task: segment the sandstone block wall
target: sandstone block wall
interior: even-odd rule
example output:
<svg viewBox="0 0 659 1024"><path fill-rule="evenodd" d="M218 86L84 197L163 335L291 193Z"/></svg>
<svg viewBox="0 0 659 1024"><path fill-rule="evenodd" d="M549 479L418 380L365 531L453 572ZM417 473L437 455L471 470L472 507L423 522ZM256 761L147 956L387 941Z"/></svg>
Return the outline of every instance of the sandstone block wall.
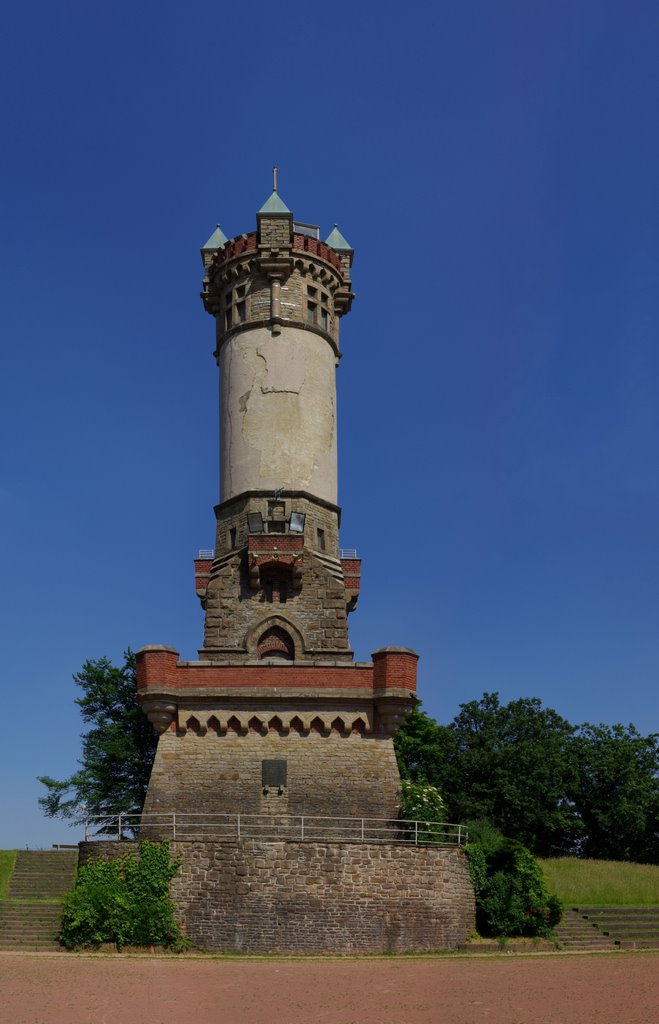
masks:
<svg viewBox="0 0 659 1024"><path fill-rule="evenodd" d="M222 736L209 732L199 736L190 727L184 736L170 730L160 737L143 813L177 812L201 815L210 813L281 814L351 817L397 818L400 801L400 785L392 738L384 736L342 735L334 732L327 736L312 732L305 736L293 733L283 736L272 730L263 735L253 731L244 736L229 732ZM283 794L264 794L262 782L262 760L287 760L287 787ZM314 713L322 712L322 707L315 706Z"/></svg>
<svg viewBox="0 0 659 1024"><path fill-rule="evenodd" d="M283 508L283 519L288 520L292 511L305 513L304 547L311 549L317 546L315 542L318 528L325 532L326 554L338 558L339 550L339 510L337 506L317 501L304 492L286 491L278 502ZM216 557L227 554L232 551L231 536L231 528L236 530L236 548L242 548L248 543L247 512L260 511L266 521L271 518L272 493L253 491L222 503L214 508L217 516L216 541Z"/></svg>
<svg viewBox="0 0 659 1024"><path fill-rule="evenodd" d="M372 953L451 949L464 942L475 927L474 899L464 852L452 847L411 847L387 844L245 841L172 843L172 854L181 857L181 870L170 886L177 916L186 936L203 949L226 951L301 953ZM109 856L135 849L135 843L81 843L81 863L90 856Z"/></svg>
<svg viewBox="0 0 659 1024"><path fill-rule="evenodd" d="M250 587L247 553L243 550L223 562L210 578L205 595L206 606L203 658L218 660L235 658L237 654L247 652L250 634L271 616L278 615L288 622L303 640L295 658L312 658L321 652L347 658L352 657L348 639L347 604L343 580L335 578L320 556L307 548L303 554L302 582L299 589L290 588L283 603L268 601L263 588L255 590ZM289 538L282 536L282 550ZM335 570L340 574L340 564Z"/></svg>

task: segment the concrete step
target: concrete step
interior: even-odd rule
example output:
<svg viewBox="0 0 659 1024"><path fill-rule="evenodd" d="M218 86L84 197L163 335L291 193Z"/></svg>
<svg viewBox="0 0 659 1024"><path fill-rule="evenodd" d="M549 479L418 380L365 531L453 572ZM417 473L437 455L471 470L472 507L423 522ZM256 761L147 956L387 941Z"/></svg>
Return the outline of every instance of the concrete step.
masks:
<svg viewBox="0 0 659 1024"><path fill-rule="evenodd" d="M617 943L619 948L623 948L622 943L635 942L659 943L659 907L591 907L581 907L578 912L602 934L607 936Z"/></svg>
<svg viewBox="0 0 659 1024"><path fill-rule="evenodd" d="M620 949L659 949L659 937L651 939L623 939L616 943Z"/></svg>
<svg viewBox="0 0 659 1024"><path fill-rule="evenodd" d="M603 933L617 940L630 939L654 939L659 941L659 931L651 929L646 929L637 928L633 929L617 929Z"/></svg>
<svg viewBox="0 0 659 1024"><path fill-rule="evenodd" d="M566 910L562 920L554 931L554 937L563 950L602 950L607 949L612 950L616 948L611 938L602 934L593 924L576 911L572 910Z"/></svg>
<svg viewBox="0 0 659 1024"><path fill-rule="evenodd" d="M659 905L652 907L626 907L622 906L608 907L589 907L585 906L576 908L576 912L592 918L599 916L640 916L659 917Z"/></svg>
<svg viewBox="0 0 659 1024"><path fill-rule="evenodd" d="M35 904L24 904L16 905L0 903L0 932L18 928L59 928L62 912L62 904L57 904L45 908L41 905Z"/></svg>

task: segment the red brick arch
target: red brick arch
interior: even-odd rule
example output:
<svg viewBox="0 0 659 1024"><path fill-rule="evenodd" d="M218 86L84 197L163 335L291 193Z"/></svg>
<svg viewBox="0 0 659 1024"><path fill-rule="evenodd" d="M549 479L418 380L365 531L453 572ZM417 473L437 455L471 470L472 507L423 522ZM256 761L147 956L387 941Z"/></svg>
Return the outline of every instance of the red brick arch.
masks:
<svg viewBox="0 0 659 1024"><path fill-rule="evenodd" d="M294 643L290 635L281 626L271 626L260 636L257 646L257 654L258 658L273 657L278 657L287 660L294 660L295 654L295 648Z"/></svg>

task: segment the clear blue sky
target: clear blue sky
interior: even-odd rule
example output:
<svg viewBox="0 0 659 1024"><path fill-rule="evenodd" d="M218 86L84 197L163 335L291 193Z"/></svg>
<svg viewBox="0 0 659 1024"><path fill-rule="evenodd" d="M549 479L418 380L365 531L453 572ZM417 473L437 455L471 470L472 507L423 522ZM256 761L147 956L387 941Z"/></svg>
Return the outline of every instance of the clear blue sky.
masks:
<svg viewBox="0 0 659 1024"><path fill-rule="evenodd" d="M339 227L355 248L353 313L343 323L344 358L339 369L341 542L363 556L363 590L350 630L357 658L387 644L407 644L421 653L419 685L426 711L447 722L463 702L497 689L504 700L536 695L571 721L634 722L644 733L657 729L659 578L659 350L659 6L653 2L501 2L316 5L301 2L52 4L7 5L0 44L0 178L2 190L0 530L3 742L0 748L0 847L78 840L78 833L40 816L36 775L66 776L75 768L81 728L71 676L85 660L161 641L194 658L202 639L202 616L194 592L191 561L195 548L213 546L217 477L217 387L212 320L201 309L199 249L219 220L228 236L252 229L278 163L281 194L298 219Z"/></svg>

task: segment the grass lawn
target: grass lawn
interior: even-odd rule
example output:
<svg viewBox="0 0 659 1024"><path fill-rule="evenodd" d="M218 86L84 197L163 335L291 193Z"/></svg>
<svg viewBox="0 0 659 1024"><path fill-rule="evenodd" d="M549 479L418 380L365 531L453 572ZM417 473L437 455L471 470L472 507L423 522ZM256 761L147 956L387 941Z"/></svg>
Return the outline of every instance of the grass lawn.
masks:
<svg viewBox="0 0 659 1024"><path fill-rule="evenodd" d="M577 906L659 906L659 866L610 861L583 859L566 857L540 860L549 890L557 894L567 908Z"/></svg>
<svg viewBox="0 0 659 1024"><path fill-rule="evenodd" d="M0 899L5 899L10 878L13 872L17 851L4 851L0 850Z"/></svg>

